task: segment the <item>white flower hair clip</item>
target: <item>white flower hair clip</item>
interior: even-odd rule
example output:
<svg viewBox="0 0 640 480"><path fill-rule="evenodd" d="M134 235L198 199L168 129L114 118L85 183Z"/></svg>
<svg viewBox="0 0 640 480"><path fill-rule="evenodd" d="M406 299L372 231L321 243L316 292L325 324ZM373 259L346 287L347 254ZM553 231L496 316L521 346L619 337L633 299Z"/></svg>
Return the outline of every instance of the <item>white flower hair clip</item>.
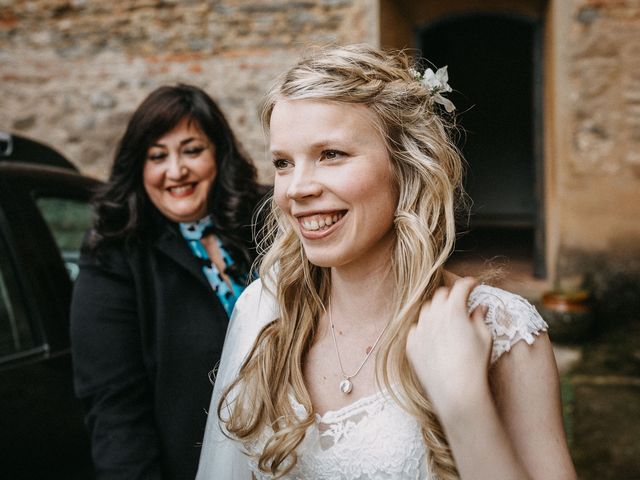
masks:
<svg viewBox="0 0 640 480"><path fill-rule="evenodd" d="M443 106L448 113L454 112L455 108L453 103L441 94L451 92L452 90L448 83L448 78L447 65L434 72L430 67L426 69L423 74L412 68L409 70L414 79L420 82L430 93L434 102L438 103Z"/></svg>

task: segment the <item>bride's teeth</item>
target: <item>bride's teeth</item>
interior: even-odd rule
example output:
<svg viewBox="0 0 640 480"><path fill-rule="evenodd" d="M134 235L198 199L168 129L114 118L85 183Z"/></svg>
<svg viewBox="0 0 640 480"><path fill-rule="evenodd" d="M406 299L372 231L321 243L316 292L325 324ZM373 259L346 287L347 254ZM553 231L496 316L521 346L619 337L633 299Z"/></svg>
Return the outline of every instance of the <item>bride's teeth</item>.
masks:
<svg viewBox="0 0 640 480"><path fill-rule="evenodd" d="M302 226L305 230L315 231L327 228L338 221L343 217L343 213L337 213L339 214L327 215L323 217L318 216L314 216L300 222Z"/></svg>

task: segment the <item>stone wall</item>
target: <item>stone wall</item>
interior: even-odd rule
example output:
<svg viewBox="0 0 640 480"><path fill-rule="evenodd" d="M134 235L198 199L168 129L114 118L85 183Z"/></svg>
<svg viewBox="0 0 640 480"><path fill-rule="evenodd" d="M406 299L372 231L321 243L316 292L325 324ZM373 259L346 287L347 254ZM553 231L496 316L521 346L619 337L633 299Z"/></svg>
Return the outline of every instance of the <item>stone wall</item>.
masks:
<svg viewBox="0 0 640 480"><path fill-rule="evenodd" d="M258 106L263 93L274 78L310 44L327 43L377 42L378 7L376 0L208 0L119 0L111 3L100 0L0 0L0 129L26 135L54 146L89 175L105 179L109 170L116 143L136 105L156 86L167 83L186 82L201 86L218 101L244 145L259 165L262 181L269 181L270 173L264 154L264 142L258 120Z"/></svg>
<svg viewBox="0 0 640 480"><path fill-rule="evenodd" d="M563 126L559 131L559 147L555 152L559 158L555 159L557 195L551 208L557 210L558 248L558 278L603 270L601 256L606 255L608 265L615 269L640 270L640 148L640 2L629 0L573 0L571 7L566 9L565 31L557 32L558 41L565 39L559 46L561 70L566 75L558 89L557 106L565 112L560 115Z"/></svg>

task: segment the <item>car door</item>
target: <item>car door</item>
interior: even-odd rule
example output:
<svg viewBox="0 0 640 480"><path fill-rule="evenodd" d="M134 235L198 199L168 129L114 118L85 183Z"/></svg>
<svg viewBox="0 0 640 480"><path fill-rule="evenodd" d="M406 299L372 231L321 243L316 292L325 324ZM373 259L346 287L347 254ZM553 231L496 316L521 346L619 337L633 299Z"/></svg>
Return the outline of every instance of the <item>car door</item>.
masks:
<svg viewBox="0 0 640 480"><path fill-rule="evenodd" d="M73 281L77 272L77 259L84 231L90 226L91 216L88 201L91 191L99 182L62 169L23 165L4 165L0 163L0 453L0 477L16 479L58 478L63 479L85 479L93 477L88 440L84 427L81 405L74 395L69 344L69 310Z"/></svg>

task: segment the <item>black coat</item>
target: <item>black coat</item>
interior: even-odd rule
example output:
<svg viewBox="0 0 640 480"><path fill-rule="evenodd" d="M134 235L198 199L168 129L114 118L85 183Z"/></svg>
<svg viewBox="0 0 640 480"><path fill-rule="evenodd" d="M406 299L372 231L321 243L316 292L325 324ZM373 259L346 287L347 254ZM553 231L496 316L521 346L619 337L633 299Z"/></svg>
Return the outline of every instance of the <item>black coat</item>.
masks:
<svg viewBox="0 0 640 480"><path fill-rule="evenodd" d="M195 476L212 388L207 374L219 360L228 322L228 316L175 224L163 220L149 242L135 245L109 246L98 258L86 252L82 255L71 308L71 333L76 393L86 407L86 423L91 436L93 458L98 478L121 479L191 479Z"/></svg>

